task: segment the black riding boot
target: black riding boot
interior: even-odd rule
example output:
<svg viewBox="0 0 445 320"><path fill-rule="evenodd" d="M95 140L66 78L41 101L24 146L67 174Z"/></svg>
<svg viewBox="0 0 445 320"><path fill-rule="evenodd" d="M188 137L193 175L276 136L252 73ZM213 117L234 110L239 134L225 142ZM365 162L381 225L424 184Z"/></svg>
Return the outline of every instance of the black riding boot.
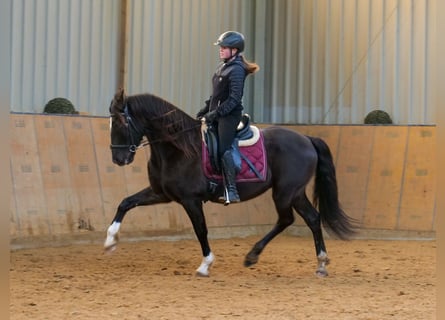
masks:
<svg viewBox="0 0 445 320"><path fill-rule="evenodd" d="M223 196L218 199L226 205L227 205L233 202L234 203L240 202L240 200L237 189L236 184L236 170L234 161L230 149L223 154L221 161L222 165L222 169L224 177L225 190Z"/></svg>

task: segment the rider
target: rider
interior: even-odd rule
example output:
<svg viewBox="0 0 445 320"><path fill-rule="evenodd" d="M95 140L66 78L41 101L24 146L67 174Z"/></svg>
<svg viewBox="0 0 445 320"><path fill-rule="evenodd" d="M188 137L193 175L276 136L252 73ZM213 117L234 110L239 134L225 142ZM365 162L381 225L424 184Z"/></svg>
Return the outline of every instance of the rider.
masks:
<svg viewBox="0 0 445 320"><path fill-rule="evenodd" d="M244 82L247 75L252 74L259 70L259 66L256 63L247 61L241 53L244 49L245 45L245 40L243 34L235 31L227 31L220 35L214 45L219 45L219 56L221 60L212 78L213 92L209 99L205 101L205 107L200 110L197 114L197 119L204 117L207 123L212 123L217 127L218 137L218 156L222 166L222 172L224 177L225 191L224 196L219 198L219 201L223 202L227 205L232 202L240 202L236 184L236 173L235 164L230 149L235 137L237 127L241 119L243 110L242 101L244 86Z"/></svg>

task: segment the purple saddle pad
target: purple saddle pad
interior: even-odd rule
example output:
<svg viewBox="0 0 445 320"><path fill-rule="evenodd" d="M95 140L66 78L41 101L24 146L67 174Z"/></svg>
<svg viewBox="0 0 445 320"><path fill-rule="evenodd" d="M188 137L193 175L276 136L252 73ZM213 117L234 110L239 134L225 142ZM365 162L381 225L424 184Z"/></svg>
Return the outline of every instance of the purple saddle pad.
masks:
<svg viewBox="0 0 445 320"><path fill-rule="evenodd" d="M262 132L260 130L260 136L258 140L255 144L248 146L240 146L239 150L255 167L261 177L258 177L245 160L241 157L242 162L241 169L236 178L236 182L256 182L265 181L267 172L267 163L266 154L264 146L264 140ZM221 174L214 172L211 165L208 151L204 141L202 144L202 163L205 176L210 179L217 180L222 180Z"/></svg>

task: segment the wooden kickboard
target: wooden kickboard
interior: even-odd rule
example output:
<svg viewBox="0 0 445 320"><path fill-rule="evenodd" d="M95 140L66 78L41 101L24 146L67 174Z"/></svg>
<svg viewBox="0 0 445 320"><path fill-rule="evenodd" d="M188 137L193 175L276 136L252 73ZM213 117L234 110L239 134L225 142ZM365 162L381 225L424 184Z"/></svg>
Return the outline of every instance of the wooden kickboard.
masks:
<svg viewBox="0 0 445 320"><path fill-rule="evenodd" d="M75 217L78 224L78 232L101 230L106 223L104 217L103 202L101 196L99 179L97 169L95 150L91 133L90 119L86 117L64 117L63 125L66 144L68 146L67 155L68 160L71 170L72 185L77 191L79 202L79 211Z"/></svg>
<svg viewBox="0 0 445 320"><path fill-rule="evenodd" d="M383 126L375 130L372 148L369 177L368 181L366 197L366 204L364 218L364 228L389 229L396 229L400 204L400 196L401 184L403 177L403 172L407 140L408 127Z"/></svg>
<svg viewBox="0 0 445 320"><path fill-rule="evenodd" d="M12 195L10 203L10 239L33 236L45 236L103 230L104 234L120 203L124 198L149 186L146 164L150 154L150 146L138 150L134 162L128 166L120 167L112 163L111 156L108 118L44 115L11 114L10 156ZM435 148L436 144L435 127L427 126L303 126L287 126L303 134L319 137L325 140L331 149L336 167L340 201L346 212L362 222L362 228L430 231L435 230L436 170ZM270 190L263 195L242 204L225 207L219 204L205 204L205 214L209 227L259 225L270 225L276 222L277 217ZM180 231L193 228L182 206L175 203L136 207L126 216L122 231L157 232ZM308 186L308 197L312 195L313 180ZM304 221L297 215L296 225L305 225Z"/></svg>
<svg viewBox="0 0 445 320"><path fill-rule="evenodd" d="M45 199L44 188L40 166L39 152L35 130L34 118L24 115L15 115L10 122L11 127L10 132L10 160L12 179L12 186L15 208L15 215L12 220L14 221L18 230L15 234L21 237L47 235L51 234L50 225Z"/></svg>
<svg viewBox="0 0 445 320"><path fill-rule="evenodd" d="M44 115L34 116L37 140L39 151L42 177L45 196L48 213L51 223L51 234L56 235L67 233L76 232L79 226L77 219L79 208L78 190L72 187L71 174L67 154L68 145L66 144L65 137L63 133L63 118L59 116Z"/></svg>
<svg viewBox="0 0 445 320"><path fill-rule="evenodd" d="M371 126L343 126L341 130L336 169L338 186L339 198L341 204L344 210L361 224L363 223L364 209L366 205L366 197L368 177L371 158L371 152L372 144L375 128Z"/></svg>
<svg viewBox="0 0 445 320"><path fill-rule="evenodd" d="M401 197L400 212L398 228L404 230L423 230L428 231L434 229L434 215L436 192L434 187L436 182L436 155L435 157L436 146L435 131L427 127L409 127L409 140L406 157L405 169L405 173L401 190Z"/></svg>

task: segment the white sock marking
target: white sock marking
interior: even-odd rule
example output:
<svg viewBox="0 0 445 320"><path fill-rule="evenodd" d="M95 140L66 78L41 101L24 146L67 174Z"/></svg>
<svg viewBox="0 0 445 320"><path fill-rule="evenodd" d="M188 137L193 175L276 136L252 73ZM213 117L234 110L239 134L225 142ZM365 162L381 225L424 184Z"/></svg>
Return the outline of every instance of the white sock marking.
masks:
<svg viewBox="0 0 445 320"><path fill-rule="evenodd" d="M116 235L118 234L120 227L121 223L117 222L113 222L109 227L107 231L107 237L105 241L104 246L106 248L108 248L116 244L117 242Z"/></svg>
<svg viewBox="0 0 445 320"><path fill-rule="evenodd" d="M202 262L198 269L196 271L198 275L203 276L208 276L209 274L209 269L210 267L213 263L215 259L214 255L211 251L208 256L204 257L203 258Z"/></svg>

